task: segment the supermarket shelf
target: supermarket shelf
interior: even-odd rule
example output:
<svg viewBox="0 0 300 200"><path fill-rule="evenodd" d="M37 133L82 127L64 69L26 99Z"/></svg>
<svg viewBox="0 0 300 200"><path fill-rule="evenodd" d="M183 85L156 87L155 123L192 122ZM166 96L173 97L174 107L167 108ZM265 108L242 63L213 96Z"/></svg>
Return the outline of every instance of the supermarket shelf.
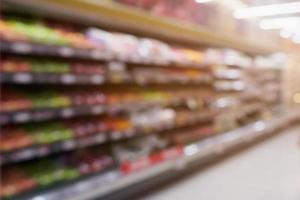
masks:
<svg viewBox="0 0 300 200"><path fill-rule="evenodd" d="M128 60L119 58L111 52L107 51L103 51L95 49L82 49L65 46L59 46L27 42L17 41L10 41L0 40L0 51L4 53L22 55L47 56L61 58L67 58L87 60L98 61L107 61L105 62L113 61L117 61L124 62L128 64L137 66L141 65L150 66L178 68L183 68L188 69L186 68L199 69L206 69L211 64L207 63L192 63L188 64L176 63L160 63L147 61L144 59L133 60L133 59Z"/></svg>
<svg viewBox="0 0 300 200"><path fill-rule="evenodd" d="M104 75L88 75L65 73L60 74L56 73L41 73L19 72L12 73L4 72L0 72L0 83L21 84L50 84L73 85L92 85L115 84L131 84L144 86L145 85L164 85L168 84L189 85L210 85L211 79L207 76L197 80L193 80L189 79L178 81L151 80L143 81L139 81L129 77L119 78L115 80L109 78Z"/></svg>
<svg viewBox="0 0 300 200"><path fill-rule="evenodd" d="M232 70L222 70L216 71L213 73L214 77L218 80L238 80L242 78L242 72L241 74L240 70L234 69L230 69ZM231 65L226 65L229 66Z"/></svg>
<svg viewBox="0 0 300 200"><path fill-rule="evenodd" d="M24 84L60 84L64 85L77 84L101 85L106 82L105 77L106 76L100 75L90 75L74 74L70 74L64 73L66 74L44 73L30 73L24 72L10 73L2 72L0 75L0 82L3 83Z"/></svg>
<svg viewBox="0 0 300 200"><path fill-rule="evenodd" d="M75 138L53 143L33 146L23 148L7 152L0 153L0 163L1 165L9 163L13 163L32 159L40 157L44 157L48 155L60 152L67 151L90 146L97 145L104 143L108 141L117 141L151 133L158 133L175 129L183 128L206 122L211 121L214 117L214 113L212 112L210 113L200 114L194 117L188 121L179 125L169 124L163 124L154 127L140 128L135 129L137 130L118 131L106 133L102 133L94 134L91 136L80 138Z"/></svg>
<svg viewBox="0 0 300 200"><path fill-rule="evenodd" d="M299 121L300 117L300 111L296 110L269 121L259 121L241 128L208 138L200 141L200 142L189 145L184 148L184 155L178 158L165 161L164 162L136 172L126 175L122 174L119 170L112 170L104 174L99 175L71 185L68 187L52 190L41 194L36 194L24 199L32 199L38 197L42 199L52 200L59 199L68 199L77 200L97 198L98 199L109 199L110 195L118 195L118 191L120 191L142 182L144 186L149 179L160 177L166 177L166 173L171 174L175 176L183 171L188 171L190 166L194 163L204 160L208 157L213 157L224 153L234 147L242 146L243 145L261 137L269 135L277 130L288 126L294 122Z"/></svg>
<svg viewBox="0 0 300 200"><path fill-rule="evenodd" d="M42 109L25 110L21 111L9 112L4 112L0 113L0 125L13 124L17 124L31 122L38 122L43 121L60 118L65 119L82 116L91 115L109 114L122 113L129 113L149 107L154 106L174 106L183 105L185 102L185 100L173 99L167 102L159 100L147 101L141 102L127 103L111 105L90 105L71 107L54 108Z"/></svg>
<svg viewBox="0 0 300 200"><path fill-rule="evenodd" d="M103 105L94 105L92 106L86 106L62 108L40 109L42 110L29 110L13 112L5 113L0 113L0 123L1 125L10 124L14 124L30 122L35 122L42 121L59 118L65 118L65 119L74 117L78 116L91 115L98 115L104 113L105 113L106 107Z"/></svg>
<svg viewBox="0 0 300 200"><path fill-rule="evenodd" d="M27 42L15 41L17 42L5 41L1 41L1 43L0 47L1 51L7 53L11 53L25 55L33 55L52 56L64 58L75 58L79 59L100 60L113 60L112 55L107 54L107 52L102 51L98 50L82 49L69 47L67 46L59 46L42 44L38 44Z"/></svg>
<svg viewBox="0 0 300 200"><path fill-rule="evenodd" d="M149 106L154 104L157 105L157 104L153 102L151 103L143 103L132 105L131 106L127 105L122 106L122 105L110 107L111 106L102 105L82 106L62 108L56 108L46 109L34 110L20 111L9 113L0 113L0 124L2 125L9 124L13 123L14 124L30 122L34 122L43 121L59 118L66 119L79 116L92 115L98 115L106 113L110 113L121 112L123 111L128 112L144 107Z"/></svg>
<svg viewBox="0 0 300 200"><path fill-rule="evenodd" d="M44 157L48 155L60 152L72 150L77 148L81 148L94 145L97 144L101 144L108 140L107 136L104 132L103 134L96 134L92 136L78 139L78 138L68 140L61 142L57 142L52 144L38 145L31 147L22 148L22 149L0 154L0 164L2 165L4 164L18 162L33 159L33 158Z"/></svg>
<svg viewBox="0 0 300 200"><path fill-rule="evenodd" d="M237 35L222 33L197 25L185 22L181 22L167 18L157 17L145 12L109 1L105 0L101 1L91 0L48 0L44 1L34 0L29 0L25 1L19 0L4 0L3 3L5 8L22 8L23 11L27 9L40 15L49 15L53 17L53 12L57 18L66 18L75 21L93 24L109 28L113 28L122 31L129 32L135 34L141 34L144 36L152 37L173 42L177 42L193 45L203 45L218 46L237 49L246 52L253 54L262 54L271 53L279 50L281 48L278 45L269 43L259 44L254 41L245 39Z"/></svg>

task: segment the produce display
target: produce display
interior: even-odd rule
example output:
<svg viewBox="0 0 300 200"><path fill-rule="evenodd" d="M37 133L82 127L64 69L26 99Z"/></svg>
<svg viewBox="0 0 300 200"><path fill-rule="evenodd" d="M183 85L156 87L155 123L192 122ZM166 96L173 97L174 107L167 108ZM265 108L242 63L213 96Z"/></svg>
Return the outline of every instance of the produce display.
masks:
<svg viewBox="0 0 300 200"><path fill-rule="evenodd" d="M98 90L81 90L79 89L71 91L64 90L60 91L56 90L48 90L44 92L37 92L33 89L30 93L28 90L25 94L23 91L10 88L2 88L3 96L1 96L1 100L2 104L1 111L4 112L12 112L24 110L29 109L42 110L40 109L51 108L70 107L94 105L108 105L112 106L116 105L131 105L135 103L158 102L162 103L167 103L172 101L188 100L189 98L201 101L201 94L193 93L196 90L184 91L167 91L151 90L144 92L129 92L116 92L109 92L105 90L102 93Z"/></svg>
<svg viewBox="0 0 300 200"><path fill-rule="evenodd" d="M122 61L137 63L167 64L190 65L196 66L202 64L205 59L205 57L202 51L198 50L172 46L164 42L149 38L139 38L133 35L118 33L112 33L93 27L86 28L80 32L71 27L65 31L61 26L53 24L49 22L28 21L24 21L17 19L6 19L0 21L0 36L3 41L11 41L28 42L49 45L72 47L76 49L91 50L96 50L96 55L100 54L102 59L116 59ZM87 51L89 53L93 52Z"/></svg>
<svg viewBox="0 0 300 200"><path fill-rule="evenodd" d="M65 73L84 74L101 74L99 75L105 74L105 73L107 69L104 65L95 63L83 62L85 63L79 62L68 63L66 62L56 62L52 60L38 59L30 59L10 58L5 58L1 60L1 66L0 64L1 70L0 68L1 72L20 72L43 73L56 73L61 74Z"/></svg>
<svg viewBox="0 0 300 200"><path fill-rule="evenodd" d="M112 167L114 163L113 159L108 155L102 152L97 149L87 149L89 150L75 152L70 155L63 155L59 157L51 158L47 158L32 162L30 161L17 166L6 168L3 169L3 179L0 186L1 196L4 197L11 196L24 191L34 188L39 187L43 187L60 182L65 181L73 180L82 176L102 171L109 167Z"/></svg>
<svg viewBox="0 0 300 200"><path fill-rule="evenodd" d="M7 199L34 194L41 194L56 186L83 182L91 176L105 173L113 169L118 172L118 178L146 169L158 164L184 155L184 148L188 145L217 135L263 118L265 112L279 104L280 88L273 81L280 79L280 72L259 67L255 58L232 49L193 48L188 46L168 43L152 38L146 38L119 32L113 32L94 27L49 19L5 13L0 23L1 55L0 70L1 92L0 121L2 126L0 136L0 159L2 178L0 185L0 198ZM132 3L164 15L169 8L164 7L165 2L157 2L155 8L147 5L147 1L127 2ZM174 12L175 17L205 23L204 16L193 9L187 16L182 16L179 11ZM190 7L195 4L191 3L185 6Z"/></svg>
<svg viewBox="0 0 300 200"><path fill-rule="evenodd" d="M105 116L93 117L88 117L65 120L62 122L57 121L51 122L40 122L38 128L35 123L21 125L17 127L9 126L4 127L0 136L1 140L0 147L0 152L9 152L31 146L52 144L70 139L76 139L85 138L92 135L104 135L109 137L113 140L114 138L121 137L127 133L131 132L139 134L146 133L157 130L160 128L167 130L173 127L183 127L192 122L209 121L213 121L213 114L209 115L210 114L199 113L195 110L187 111L179 111L169 108L154 108L156 109L151 109L134 113L127 117L109 117Z"/></svg>
<svg viewBox="0 0 300 200"><path fill-rule="evenodd" d="M7 75L11 74L16 76L10 81L18 81L28 83L36 82L29 80L33 79L30 75L35 77L37 83L42 82L57 83L77 84L76 80L83 82L87 82L91 80L98 84L96 77L100 77L104 80L100 83L108 82L106 83L135 83L139 84L175 83L181 84L198 83L212 83L212 78L210 72L206 70L177 68L139 67L133 67L124 65L123 63L110 63L106 64L94 62L71 62L73 63L39 59L4 58L1 62L0 67L0 71ZM24 72L28 78L24 80ZM22 77L18 79L18 74ZM45 76L38 76L40 75L47 75ZM59 76L52 76L54 75L61 75Z"/></svg>

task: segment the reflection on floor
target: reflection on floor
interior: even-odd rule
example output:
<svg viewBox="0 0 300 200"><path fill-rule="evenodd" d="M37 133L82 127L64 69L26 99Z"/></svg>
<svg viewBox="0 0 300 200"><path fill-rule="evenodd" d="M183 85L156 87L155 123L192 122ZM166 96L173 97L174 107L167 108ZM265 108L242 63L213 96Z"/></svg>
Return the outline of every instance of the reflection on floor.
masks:
<svg viewBox="0 0 300 200"><path fill-rule="evenodd" d="M205 170L197 173L190 177L168 187L143 199L148 200L236 200L300 200L300 126L289 130L287 130L280 134L241 153L236 155Z"/></svg>

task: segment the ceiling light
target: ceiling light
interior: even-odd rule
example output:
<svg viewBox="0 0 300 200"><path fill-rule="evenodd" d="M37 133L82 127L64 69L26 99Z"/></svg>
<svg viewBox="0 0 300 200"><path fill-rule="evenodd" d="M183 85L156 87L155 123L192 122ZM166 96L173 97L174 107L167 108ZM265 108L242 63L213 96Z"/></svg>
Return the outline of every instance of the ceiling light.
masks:
<svg viewBox="0 0 300 200"><path fill-rule="evenodd" d="M280 32L280 36L283 38L288 38L292 37L293 34L292 31L291 31L287 29L282 29Z"/></svg>
<svg viewBox="0 0 300 200"><path fill-rule="evenodd" d="M290 3L274 4L262 6L249 7L247 8L236 10L234 13L234 17L239 19L246 18L251 18L260 17L277 15L286 14L300 13L300 2L292 2Z"/></svg>
<svg viewBox="0 0 300 200"><path fill-rule="evenodd" d="M300 104L300 93L296 93L293 95L293 99L294 103Z"/></svg>
<svg viewBox="0 0 300 200"><path fill-rule="evenodd" d="M243 2L239 0L225 0L227 1L221 0L214 0L217 1L220 5L221 3L223 7L224 5L227 9L228 8L232 10L236 10L241 9L247 7L247 5Z"/></svg>
<svg viewBox="0 0 300 200"><path fill-rule="evenodd" d="M213 1L211 0L195 0L195 2L200 3L207 3Z"/></svg>
<svg viewBox="0 0 300 200"><path fill-rule="evenodd" d="M261 20L260 25L261 28L267 30L276 29L289 28L291 29L297 26L298 25L300 25L300 17L287 17L283 18L277 18L265 19Z"/></svg>
<svg viewBox="0 0 300 200"><path fill-rule="evenodd" d="M297 44L300 44L300 35L299 34L295 34L292 39L293 42Z"/></svg>

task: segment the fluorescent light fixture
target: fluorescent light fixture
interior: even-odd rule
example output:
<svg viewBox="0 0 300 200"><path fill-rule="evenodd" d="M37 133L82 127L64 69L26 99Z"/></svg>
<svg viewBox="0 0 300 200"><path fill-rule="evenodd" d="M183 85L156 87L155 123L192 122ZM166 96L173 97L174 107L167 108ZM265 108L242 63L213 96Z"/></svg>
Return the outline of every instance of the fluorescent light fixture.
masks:
<svg viewBox="0 0 300 200"><path fill-rule="evenodd" d="M252 18L268 16L280 15L285 14L289 14L300 13L300 3L299 1L297 2L286 3L278 4L274 4L262 6L249 7L247 8L236 10L234 13L234 17L239 19L248 18Z"/></svg>
<svg viewBox="0 0 300 200"><path fill-rule="evenodd" d="M213 1L211 0L195 0L196 3L207 3Z"/></svg>
<svg viewBox="0 0 300 200"><path fill-rule="evenodd" d="M185 155L190 156L194 155L195 154L199 151L198 148L198 146L194 144L190 145L188 145L188 146L184 148L184 151Z"/></svg>
<svg viewBox="0 0 300 200"><path fill-rule="evenodd" d="M254 125L254 129L257 131L261 131L265 129L266 128L266 124L264 122L260 121L258 123L257 121Z"/></svg>
<svg viewBox="0 0 300 200"><path fill-rule="evenodd" d="M298 26L296 25L300 26L300 17L286 17L284 18L277 18L265 19L261 20L260 25L261 28L267 30L277 29L288 28L292 29L293 28Z"/></svg>
<svg viewBox="0 0 300 200"><path fill-rule="evenodd" d="M292 39L293 42L297 44L300 44L300 34L295 34Z"/></svg>
<svg viewBox="0 0 300 200"><path fill-rule="evenodd" d="M297 93L293 95L293 99L294 103L300 104L300 93Z"/></svg>
<svg viewBox="0 0 300 200"><path fill-rule="evenodd" d="M293 33L293 32L287 29L283 29L280 31L280 36L283 38L287 38L285 39L292 37Z"/></svg>

